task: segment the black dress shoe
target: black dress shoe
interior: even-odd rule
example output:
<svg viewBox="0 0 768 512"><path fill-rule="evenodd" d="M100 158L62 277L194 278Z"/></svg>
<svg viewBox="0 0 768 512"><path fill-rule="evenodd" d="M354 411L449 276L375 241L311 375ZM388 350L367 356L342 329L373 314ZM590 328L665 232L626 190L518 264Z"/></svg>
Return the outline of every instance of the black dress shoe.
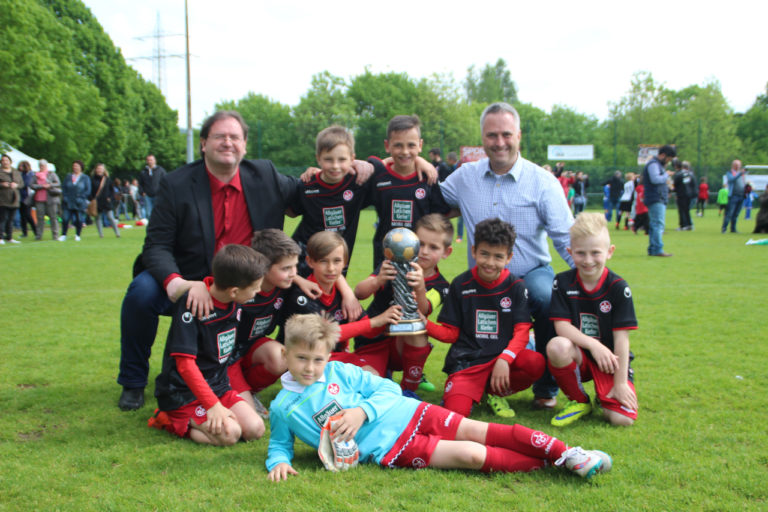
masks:
<svg viewBox="0 0 768 512"><path fill-rule="evenodd" d="M118 403L119 408L124 411L130 411L140 409L144 404L144 388L124 388Z"/></svg>

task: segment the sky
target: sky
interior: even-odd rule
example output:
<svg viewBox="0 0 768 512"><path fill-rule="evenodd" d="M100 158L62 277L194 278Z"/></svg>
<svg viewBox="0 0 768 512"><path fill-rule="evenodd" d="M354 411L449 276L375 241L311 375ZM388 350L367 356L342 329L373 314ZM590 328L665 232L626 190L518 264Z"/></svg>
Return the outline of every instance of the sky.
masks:
<svg viewBox="0 0 768 512"><path fill-rule="evenodd" d="M649 0L642 2L513 0L455 4L425 0L362 1L256 0L188 0L191 65L192 124L198 127L219 101L238 100L252 92L293 107L310 88L312 75L325 71L348 80L370 68L371 72L403 72L416 79L438 74L450 75L462 84L471 65L479 68L503 58L517 86L519 99L550 112L554 105L564 105L602 120L608 116L610 102L617 102L628 92L634 72L650 71L656 81L675 89L717 81L734 112L746 112L759 94L765 93L768 71L764 64L766 44L763 36L766 7L761 2L737 0L716 4L703 2ZM179 112L179 125L187 126L184 26L184 0L84 0L130 65L148 80L158 83L153 60L157 27L168 36L161 39L164 66L161 88L171 107Z"/></svg>

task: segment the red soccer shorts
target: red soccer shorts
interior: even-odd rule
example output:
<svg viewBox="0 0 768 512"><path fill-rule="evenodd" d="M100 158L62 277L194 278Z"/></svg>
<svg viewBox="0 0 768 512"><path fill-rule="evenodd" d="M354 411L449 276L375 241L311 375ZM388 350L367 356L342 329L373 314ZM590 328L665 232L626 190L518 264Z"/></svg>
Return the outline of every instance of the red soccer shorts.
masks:
<svg viewBox="0 0 768 512"><path fill-rule="evenodd" d="M170 432L180 437L189 437L189 421L193 420L198 426L207 420L207 412L198 399L175 410L165 412L170 420L170 424L165 425L164 428ZM227 408L231 408L235 404L243 400L235 391L229 390L219 397L220 402Z"/></svg>
<svg viewBox="0 0 768 512"><path fill-rule="evenodd" d="M402 363L400 355L397 350L396 339L392 337L389 337L384 340L357 348L356 346L354 353L366 362L361 366L367 365L372 367L381 377L385 377L388 370L395 371L402 371Z"/></svg>
<svg viewBox="0 0 768 512"><path fill-rule="evenodd" d="M626 408L613 398L608 398L607 395L612 389L614 384L613 375L602 372L597 365L586 354L583 349L580 349L582 354L582 362L579 367L582 383L593 379L595 386L595 391L601 405L604 409L613 411L635 420L637 419L637 411ZM628 381L629 386L636 395L635 387L632 381Z"/></svg>
<svg viewBox="0 0 768 512"><path fill-rule="evenodd" d="M227 372L231 388L238 394L247 391L251 391L251 387L246 380L243 373L242 363L244 358L241 358L233 363L227 368Z"/></svg>
<svg viewBox="0 0 768 512"><path fill-rule="evenodd" d="M460 423L464 418L462 415L433 404L422 402L418 407L409 423L390 450L382 459L380 465L391 468L398 467L420 469L428 466L432 455L437 445L440 440L455 440L457 431Z"/></svg>

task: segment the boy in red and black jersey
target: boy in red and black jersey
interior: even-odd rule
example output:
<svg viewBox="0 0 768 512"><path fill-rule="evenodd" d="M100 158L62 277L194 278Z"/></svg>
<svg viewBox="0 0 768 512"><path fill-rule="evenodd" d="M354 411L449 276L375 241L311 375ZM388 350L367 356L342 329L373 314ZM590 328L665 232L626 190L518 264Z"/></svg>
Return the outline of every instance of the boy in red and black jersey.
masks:
<svg viewBox="0 0 768 512"><path fill-rule="evenodd" d="M389 123L385 143L386 151L392 156L392 162L386 165L374 157L368 159L375 167L374 175L369 181L370 197L378 216L378 226L373 238L374 269L378 269L384 260L382 242L384 237L392 228L399 227L413 229L419 218L430 213L448 214L451 209L444 201L438 184L431 185L418 180L417 163L423 144L420 133L420 122L418 116L395 116Z"/></svg>
<svg viewBox="0 0 768 512"><path fill-rule="evenodd" d="M227 372L228 362L236 345L236 331L241 312L239 304L248 300L259 290L266 268L264 258L251 248L234 244L221 248L212 261L213 276L204 280L213 301L213 311L199 320L186 307L186 293L176 302L164 354L162 371L156 380L155 394L159 408L149 422L150 426L166 430L181 437L189 437L195 442L219 445L232 445L240 439L248 440L260 438L265 430L264 423L256 413L230 386Z"/></svg>
<svg viewBox="0 0 768 512"><path fill-rule="evenodd" d="M297 287L293 287L289 292L283 307L283 318L287 319L296 314L309 314L313 313L327 316L341 325L341 338L332 352L332 360L337 360L362 366L366 366L364 361L348 352L348 339L362 334L373 335L382 331L382 327L399 318L399 307L388 307L383 311L369 318L366 314L351 320L344 320L341 296L337 288L338 282L342 277L342 271L348 263L348 250L345 240L338 232L322 231L311 236L307 244L307 263L313 271L307 280L317 283L323 293L314 300ZM283 323L277 337L281 344L284 340Z"/></svg>
<svg viewBox="0 0 768 512"><path fill-rule="evenodd" d="M637 328L631 290L625 281L606 267L606 262L612 255L615 248L611 243L606 221L602 214L580 213L570 230L571 246L568 250L573 257L576 268L557 275L554 280L550 316L554 323L557 336L546 345L550 371L560 387L571 401L551 422L556 426L567 425L590 413L592 409L590 399L582 386L583 381L594 380L596 393L607 419L614 425L631 425L637 417L637 401L630 364L632 357L629 347L629 331Z"/></svg>
<svg viewBox="0 0 768 512"><path fill-rule="evenodd" d="M321 131L316 138L316 156L320 171L306 183L301 183L298 201L291 208L293 214L301 215L302 219L292 236L302 249L299 264L299 273L305 277L311 273L305 262L306 253L305 248L310 236L321 231L337 231L345 240L349 250L350 258L355 244L360 213L370 203L369 188L368 184L358 184L356 175L351 172L355 156L353 135L342 126L331 126Z"/></svg>
<svg viewBox="0 0 768 512"><path fill-rule="evenodd" d="M449 284L438 270L439 261L450 256L452 249L453 227L445 217L439 214L429 214L416 221L415 232L420 242L417 262L412 263L413 270L407 274L408 281L414 291L419 311L427 317L442 304L448 292ZM402 389L414 391L422 384L423 367L432 348L425 335L405 336L394 338L383 333L374 337L357 336L355 340L355 353L365 358L376 374L381 376L386 375L387 371L403 371ZM369 316L378 315L390 307L394 299L392 283L397 272L389 261L385 260L377 271L356 286L355 293L361 301L373 294L373 299L367 310Z"/></svg>
<svg viewBox="0 0 768 512"><path fill-rule="evenodd" d="M542 354L526 349L531 323L526 288L523 280L511 275L505 267L511 259L516 234L513 226L496 218L485 220L477 224L472 254L477 263L475 267L456 277L451 284L447 299L438 318L441 326L428 321L428 334L441 341L453 344L446 357L443 370L449 375L445 385L444 402L446 408L468 416L474 403L480 402L484 393L488 393L488 401L495 413L510 418L515 415L503 397L528 388L543 374L545 362Z"/></svg>

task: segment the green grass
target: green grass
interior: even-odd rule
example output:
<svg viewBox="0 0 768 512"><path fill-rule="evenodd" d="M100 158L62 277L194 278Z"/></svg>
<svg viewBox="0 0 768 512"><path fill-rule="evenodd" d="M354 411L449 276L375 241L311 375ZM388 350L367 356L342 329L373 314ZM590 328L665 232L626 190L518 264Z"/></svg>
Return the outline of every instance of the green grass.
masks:
<svg viewBox="0 0 768 512"><path fill-rule="evenodd" d="M530 410L530 390L512 398L519 423L557 435L568 443L603 449L614 457L614 470L589 484L563 471L550 469L531 474L479 474L455 471L391 471L368 465L342 476L323 471L314 451L298 442L295 466L301 475L281 484L269 484L265 471L266 440L220 449L197 445L145 427L153 407L152 384L147 391L149 405L135 413L122 413L115 407L120 390L115 381L119 356L119 308L131 275L131 265L143 242L144 229L124 230L120 240L107 233L99 240L93 227L85 229L82 242L32 242L0 247L0 347L0 510L225 510L502 510L764 510L768 508L767 395L764 279L768 247L743 245L750 235L721 235L715 210L708 210L705 219L695 218L696 232L675 232L676 212L670 211L664 249L675 254L672 259L645 257L647 238L624 231L611 231L617 249L609 266L631 284L640 327L631 337L641 414L635 426L626 429L612 428L594 416L559 431L549 425L550 413ZM355 283L370 273L373 214L365 212L348 280ZM440 371L446 347L438 343L427 365L427 374L440 388L446 376ZM439 267L449 279L465 269L465 242ZM152 381L159 370L167 319L162 320L152 362ZM474 411L477 418L490 421L489 411L481 406ZM275 385L261 395L266 403L278 392ZM423 397L437 404L441 394L432 392ZM555 270L564 270L564 263L555 255ZM740 221L741 230L751 229L753 221Z"/></svg>

